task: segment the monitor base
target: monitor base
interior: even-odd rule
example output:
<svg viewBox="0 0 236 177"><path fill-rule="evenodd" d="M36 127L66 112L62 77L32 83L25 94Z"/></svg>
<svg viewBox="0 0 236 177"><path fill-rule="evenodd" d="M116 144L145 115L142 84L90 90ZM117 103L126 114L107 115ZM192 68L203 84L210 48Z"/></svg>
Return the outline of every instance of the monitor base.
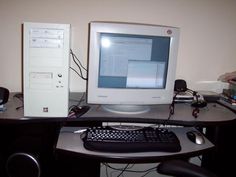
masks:
<svg viewBox="0 0 236 177"><path fill-rule="evenodd" d="M107 111L110 112L120 114L140 114L145 113L149 111L150 111L150 107L146 105L102 105L102 108Z"/></svg>

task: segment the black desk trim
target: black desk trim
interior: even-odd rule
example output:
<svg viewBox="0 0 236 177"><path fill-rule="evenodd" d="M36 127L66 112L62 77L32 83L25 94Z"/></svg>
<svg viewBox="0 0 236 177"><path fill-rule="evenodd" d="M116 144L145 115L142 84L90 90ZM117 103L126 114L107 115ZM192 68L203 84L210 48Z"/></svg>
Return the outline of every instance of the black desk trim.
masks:
<svg viewBox="0 0 236 177"><path fill-rule="evenodd" d="M79 117L81 118L73 119L67 118L64 122L66 123L64 124L76 125L80 125L80 123L90 124L91 123L98 122L96 123L109 122L115 122L134 123L141 123L160 124L173 125L182 126L195 127L200 126L200 127L221 125L228 124L232 121L236 121L236 118L235 120L217 121L192 121L190 122L175 120L166 121L166 119L160 119L138 118L120 117Z"/></svg>
<svg viewBox="0 0 236 177"><path fill-rule="evenodd" d="M113 157L107 157L106 155L102 156L102 155L100 156L90 155L77 152L68 151L60 149L56 149L56 153L59 157L61 155L66 156L70 156L74 158L80 158L89 159L101 162L112 163L152 163L156 163L167 160L176 159L186 159L197 156L202 155L214 149L214 147L211 148L202 150L196 152L188 153L177 154L173 155L165 156L166 155L160 156L153 156L139 157L130 159L116 156L115 158Z"/></svg>

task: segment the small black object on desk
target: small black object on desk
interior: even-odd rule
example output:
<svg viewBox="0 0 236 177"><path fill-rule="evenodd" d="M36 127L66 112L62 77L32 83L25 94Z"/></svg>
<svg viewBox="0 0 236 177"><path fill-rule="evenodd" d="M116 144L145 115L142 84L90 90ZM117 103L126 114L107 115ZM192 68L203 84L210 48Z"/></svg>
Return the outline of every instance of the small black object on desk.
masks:
<svg viewBox="0 0 236 177"><path fill-rule="evenodd" d="M9 90L7 88L1 87L0 88L0 105L4 104L8 102L9 94Z"/></svg>
<svg viewBox="0 0 236 177"><path fill-rule="evenodd" d="M72 110L75 114L76 118L78 118L87 112L90 108L90 106L77 106L73 108L72 109Z"/></svg>

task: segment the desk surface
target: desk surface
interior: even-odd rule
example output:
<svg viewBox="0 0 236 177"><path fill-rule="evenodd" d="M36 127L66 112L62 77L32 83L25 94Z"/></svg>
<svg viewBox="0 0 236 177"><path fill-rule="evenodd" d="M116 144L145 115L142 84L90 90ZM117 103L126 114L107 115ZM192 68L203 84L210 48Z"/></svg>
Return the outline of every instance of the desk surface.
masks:
<svg viewBox="0 0 236 177"><path fill-rule="evenodd" d="M189 157L196 156L201 154L205 151L209 150L215 146L209 141L205 137L205 143L201 145L196 145L198 144L193 143L185 136L186 132L194 128L189 127L181 127L169 128L176 134L180 141L181 147L181 151L176 153L162 152L151 152L121 153L117 153L101 152L91 151L84 148L83 143L81 139L81 133L73 133L74 131L79 129L79 127L65 127L61 129L56 149L60 152L66 153L64 152L71 153L80 157L95 159L101 161L110 162L125 163L129 163L136 162L134 163L158 162L164 160L176 158L181 157Z"/></svg>
<svg viewBox="0 0 236 177"><path fill-rule="evenodd" d="M23 102L17 98L13 97L14 93L12 93L8 102L6 105L7 111L0 113L0 122L33 122L54 121L58 122L62 121L75 122L79 124L83 122L106 122L104 121L113 122L126 122L149 123L162 123L167 120L169 113L169 105L157 105L151 106L151 112L135 115L128 115L116 114L105 111L98 105L91 105L91 109L85 114L79 118L45 118L33 117L27 118L23 116L23 108L15 109L19 107L23 106ZM192 143L184 136L188 128L176 128L174 131L180 140L182 147L181 152L177 153L150 152L148 153L133 153L125 154L92 152L84 149L79 134L69 133L60 133L57 146L57 150L60 151L60 150L80 155L86 157L103 159L107 161L113 161L117 162L119 161L123 162L128 161L142 162L159 161L169 158L174 158L180 156L194 156L202 153L202 152L212 148L213 144L208 141L202 146L196 145ZM175 104L175 112L168 122L168 124L172 124L193 126L202 125L200 126L217 125L235 120L236 116L235 113L221 105L216 103L210 103L207 107L201 109L198 118L194 118L192 115L193 108L188 104ZM77 103L80 98L80 94L73 94L69 103L73 104Z"/></svg>
<svg viewBox="0 0 236 177"><path fill-rule="evenodd" d="M235 120L236 114L231 111L225 107L219 104L215 103L209 103L207 107L200 109L199 117L195 118L192 115L193 108L188 104L175 104L175 111L168 122L169 124L186 125L192 126L199 125L217 125L222 123L226 123L230 121ZM99 106L93 105L89 111L79 119L83 120L87 120L104 121L109 121L118 122L116 121L125 122L136 122L157 123L161 123L165 122L168 118L169 114L169 105L159 105L151 106L151 110L146 113L134 115L116 114L108 112L104 110Z"/></svg>
<svg viewBox="0 0 236 177"><path fill-rule="evenodd" d="M0 121L10 122L21 121L21 122L28 121L52 121L85 122L89 121L96 122L102 122L106 121L111 122L120 122L155 123L162 123L166 121L168 117L169 113L169 105L157 105L151 106L151 110L147 113L130 115L120 114L116 114L108 112L104 110L98 105L90 105L91 109L85 114L79 118L54 118L24 117L23 112L23 102L17 98L12 96L16 93L12 93L7 104L6 103L7 111L3 112L0 112ZM236 114L222 105L215 103L209 103L207 107L201 109L198 118L194 118L192 115L193 108L188 104L175 104L175 112L168 122L168 124L194 126L198 125L202 126L209 125L216 125L223 124L236 119ZM71 94L71 98L70 103L75 104L80 98L80 94L73 93L75 94Z"/></svg>
<svg viewBox="0 0 236 177"><path fill-rule="evenodd" d="M170 121L168 121L169 124L186 125L192 126L199 125L217 125L227 123L232 120L236 120L236 114L232 111L218 103L210 103L204 108L200 108L200 112L198 117L194 118L192 115L193 107L189 103L183 104L185 103L178 103L180 104L175 104L175 108L174 115L171 116ZM116 114L109 112L105 110L99 105L90 105L91 109L79 119L81 120L110 121L117 122L117 121L124 122L137 122L143 123L141 122L152 123L162 123L166 121L169 115L169 105L167 104L165 105L154 105L150 106L151 110L146 113L129 115L121 114ZM70 97L76 99L74 100L79 100L80 98L79 94L72 93Z"/></svg>

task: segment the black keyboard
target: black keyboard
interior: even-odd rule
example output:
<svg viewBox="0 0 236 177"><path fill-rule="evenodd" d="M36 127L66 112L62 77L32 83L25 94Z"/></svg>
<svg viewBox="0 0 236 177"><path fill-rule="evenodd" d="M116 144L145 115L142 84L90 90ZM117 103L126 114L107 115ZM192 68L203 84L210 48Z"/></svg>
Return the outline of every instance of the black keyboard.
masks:
<svg viewBox="0 0 236 177"><path fill-rule="evenodd" d="M151 151L172 152L179 152L181 149L180 143L175 133L167 129L163 128L145 128L138 130L120 130L114 129L110 127L92 127L88 128L83 139L84 143L84 147L89 150L95 151L110 152L147 152Z"/></svg>

